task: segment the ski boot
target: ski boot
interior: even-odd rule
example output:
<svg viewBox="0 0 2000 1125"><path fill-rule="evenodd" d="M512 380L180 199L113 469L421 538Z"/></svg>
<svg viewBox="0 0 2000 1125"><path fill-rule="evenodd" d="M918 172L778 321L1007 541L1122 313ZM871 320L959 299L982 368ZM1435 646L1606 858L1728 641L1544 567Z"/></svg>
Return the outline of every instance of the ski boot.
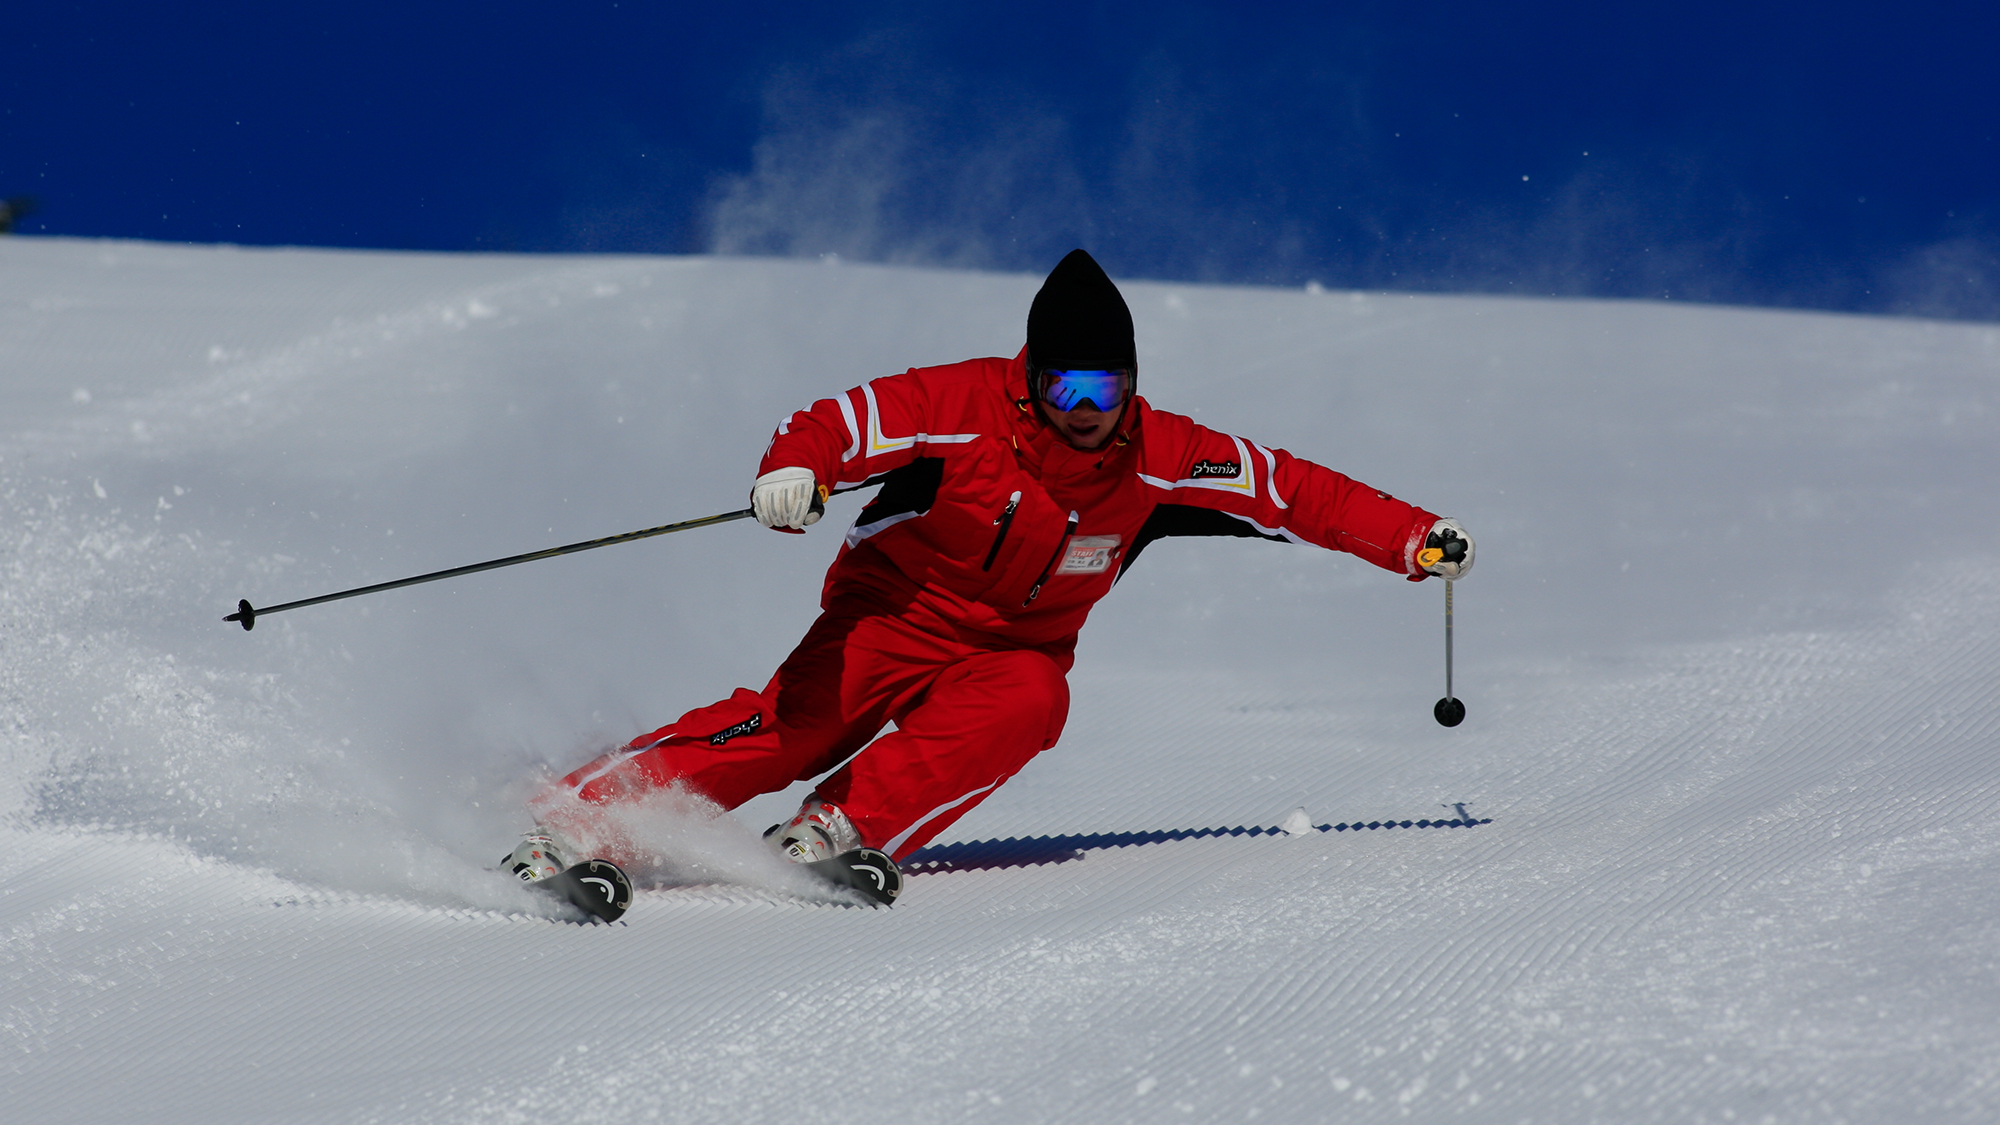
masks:
<svg viewBox="0 0 2000 1125"><path fill-rule="evenodd" d="M864 846L858 831L840 807L813 795L808 797L795 817L774 829L775 846L791 862L809 865Z"/></svg>
<svg viewBox="0 0 2000 1125"><path fill-rule="evenodd" d="M558 875L569 866L567 856L573 850L565 843L558 843L554 834L539 826L524 833L519 844L501 863L501 869L513 874L524 882L533 883Z"/></svg>
<svg viewBox="0 0 2000 1125"><path fill-rule="evenodd" d="M622 870L608 860L592 859L569 865L568 858L575 850L550 831L539 826L523 834L522 842L502 861L502 868L539 890L561 899L594 918L606 922L616 921L631 906L633 895L632 885Z"/></svg>
<svg viewBox="0 0 2000 1125"><path fill-rule="evenodd" d="M860 834L841 808L814 795L807 798L797 815L785 824L773 826L766 834L786 859L801 864L829 882L854 889L883 905L891 905L901 891L901 874L887 854L864 846Z"/></svg>

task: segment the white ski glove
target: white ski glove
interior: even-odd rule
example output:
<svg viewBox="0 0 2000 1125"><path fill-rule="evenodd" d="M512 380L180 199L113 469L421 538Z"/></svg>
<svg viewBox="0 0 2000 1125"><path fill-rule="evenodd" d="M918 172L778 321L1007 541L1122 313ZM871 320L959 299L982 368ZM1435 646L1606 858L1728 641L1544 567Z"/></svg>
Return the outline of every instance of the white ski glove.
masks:
<svg viewBox="0 0 2000 1125"><path fill-rule="evenodd" d="M756 519L766 528L799 530L818 521L822 512L813 501L820 499L812 470L802 467L793 466L776 469L757 478L753 484L751 504Z"/></svg>
<svg viewBox="0 0 2000 1125"><path fill-rule="evenodd" d="M1434 524L1417 556L1417 563L1428 573L1448 579L1463 578L1474 563L1475 546L1472 538L1456 520L1444 517Z"/></svg>

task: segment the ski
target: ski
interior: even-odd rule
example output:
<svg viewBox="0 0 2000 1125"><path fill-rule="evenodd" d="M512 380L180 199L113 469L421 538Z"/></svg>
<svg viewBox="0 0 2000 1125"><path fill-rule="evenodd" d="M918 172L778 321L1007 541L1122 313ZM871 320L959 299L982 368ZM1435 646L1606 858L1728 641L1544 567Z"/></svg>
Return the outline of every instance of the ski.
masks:
<svg viewBox="0 0 2000 1125"><path fill-rule="evenodd" d="M592 859L572 866L558 874L527 885L565 901L596 920L608 923L616 921L630 908L633 898L632 886L626 874L616 865L606 860Z"/></svg>
<svg viewBox="0 0 2000 1125"><path fill-rule="evenodd" d="M621 918L632 905L634 888L621 868L607 860L595 859L579 863L554 876L527 885L568 903L595 921L612 922ZM884 853L874 849L861 849L804 866L826 882L855 890L880 905L892 905L902 889L902 875L893 861Z"/></svg>

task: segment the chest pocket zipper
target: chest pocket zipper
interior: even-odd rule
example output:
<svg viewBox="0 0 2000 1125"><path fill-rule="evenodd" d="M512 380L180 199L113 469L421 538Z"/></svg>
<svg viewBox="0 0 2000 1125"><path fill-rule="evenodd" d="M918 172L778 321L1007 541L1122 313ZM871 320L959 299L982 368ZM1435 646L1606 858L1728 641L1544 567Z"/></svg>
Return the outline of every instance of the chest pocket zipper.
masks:
<svg viewBox="0 0 2000 1125"><path fill-rule="evenodd" d="M1003 512L994 522L998 528L992 544L982 566L982 571L990 571L1004 542L1022 495L1021 491L1014 491L1011 496Z"/></svg>
<svg viewBox="0 0 2000 1125"><path fill-rule="evenodd" d="M1073 511L1069 516L1063 536L1056 550L1051 556L1022 605L1026 607L1035 600L1058 562L1062 557L1077 527L1079 519L1078 513Z"/></svg>

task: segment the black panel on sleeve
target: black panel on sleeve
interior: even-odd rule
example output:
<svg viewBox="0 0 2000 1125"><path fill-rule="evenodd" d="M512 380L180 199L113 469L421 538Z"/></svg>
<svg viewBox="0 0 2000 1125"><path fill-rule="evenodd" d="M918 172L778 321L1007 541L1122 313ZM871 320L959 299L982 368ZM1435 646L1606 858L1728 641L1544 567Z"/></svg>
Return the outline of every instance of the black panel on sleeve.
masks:
<svg viewBox="0 0 2000 1125"><path fill-rule="evenodd" d="M1262 533L1243 519L1216 509L1176 504L1160 504L1155 507L1133 542L1121 559L1119 573L1120 580L1146 546L1160 538L1186 536L1219 536L1257 538L1286 543L1282 536Z"/></svg>
<svg viewBox="0 0 2000 1125"><path fill-rule="evenodd" d="M934 504L941 483L944 464L943 459L920 457L881 476L882 488L864 508L856 521L856 526L865 527L889 517L909 513L926 514Z"/></svg>

